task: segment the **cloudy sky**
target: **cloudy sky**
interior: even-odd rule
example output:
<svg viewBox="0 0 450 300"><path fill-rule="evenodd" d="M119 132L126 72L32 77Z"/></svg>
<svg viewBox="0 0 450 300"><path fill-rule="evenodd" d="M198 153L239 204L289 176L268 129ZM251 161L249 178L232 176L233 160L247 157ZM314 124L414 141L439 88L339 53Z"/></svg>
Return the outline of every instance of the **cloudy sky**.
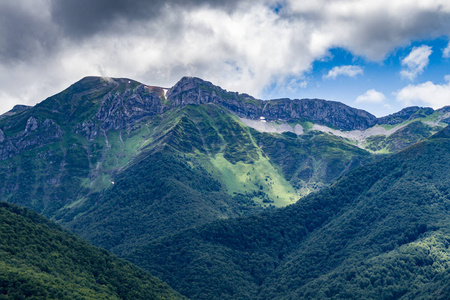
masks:
<svg viewBox="0 0 450 300"><path fill-rule="evenodd" d="M450 104L450 0L304 0L265 1L251 0L35 0L0 0L0 114L19 104L33 105L58 92L85 76L92 75L131 78L147 84L171 87L183 76L196 76L212 82L228 90L248 93L262 99L287 97L294 98L318 98L341 101L351 106L364 109L378 116L387 115L407 106L416 105L437 108Z"/></svg>

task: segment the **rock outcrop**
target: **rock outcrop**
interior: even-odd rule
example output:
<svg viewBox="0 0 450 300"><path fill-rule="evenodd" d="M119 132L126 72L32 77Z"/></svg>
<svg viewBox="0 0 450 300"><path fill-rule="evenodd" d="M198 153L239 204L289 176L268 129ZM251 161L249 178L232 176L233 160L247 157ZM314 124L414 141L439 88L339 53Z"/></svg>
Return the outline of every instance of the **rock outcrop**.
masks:
<svg viewBox="0 0 450 300"><path fill-rule="evenodd" d="M54 142L60 141L63 134L61 128L53 121L49 119L46 119L42 122L32 116L27 119L25 128L18 134L10 137L6 137L3 131L0 128L0 160L5 160L14 156L26 150L30 150L41 147Z"/></svg>
<svg viewBox="0 0 450 300"><path fill-rule="evenodd" d="M219 87L198 78L188 77L184 77L172 88L167 93L168 100L175 105L214 103L222 105L240 117L251 119L258 119L263 116L267 121L281 120L289 122L292 121L309 121L345 130L364 129L368 128L376 124L377 118L366 111L353 108L339 102L321 100L319 99L295 99L258 100L248 95L225 91Z"/></svg>
<svg viewBox="0 0 450 300"><path fill-rule="evenodd" d="M101 122L101 126L103 130L115 129L119 129L131 124L144 117L163 113L165 105L164 105L160 94L151 90L144 85L141 85L134 90L127 89L124 93L117 92L113 93L108 93L103 99L100 107L94 118Z"/></svg>

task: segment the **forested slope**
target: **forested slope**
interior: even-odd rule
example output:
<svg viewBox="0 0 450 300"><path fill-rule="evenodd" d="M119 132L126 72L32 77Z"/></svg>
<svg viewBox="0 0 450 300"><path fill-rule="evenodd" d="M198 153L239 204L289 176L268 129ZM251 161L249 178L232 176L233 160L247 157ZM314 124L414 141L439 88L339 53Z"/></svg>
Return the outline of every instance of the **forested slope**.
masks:
<svg viewBox="0 0 450 300"><path fill-rule="evenodd" d="M327 189L311 195L284 209L251 217L217 222L152 242L130 254L128 259L157 274L178 290L189 297L206 299L211 297L260 299L288 299L299 298L312 299L329 298L374 299L389 299L422 297L444 299L449 295L445 285L448 281L450 230L448 212L450 208L450 131L448 127L431 138L383 160L354 170Z"/></svg>
<svg viewBox="0 0 450 300"><path fill-rule="evenodd" d="M32 211L12 205L0 201L0 299L7 299L175 299L183 298L163 282L131 264L110 254L104 250L95 248Z"/></svg>

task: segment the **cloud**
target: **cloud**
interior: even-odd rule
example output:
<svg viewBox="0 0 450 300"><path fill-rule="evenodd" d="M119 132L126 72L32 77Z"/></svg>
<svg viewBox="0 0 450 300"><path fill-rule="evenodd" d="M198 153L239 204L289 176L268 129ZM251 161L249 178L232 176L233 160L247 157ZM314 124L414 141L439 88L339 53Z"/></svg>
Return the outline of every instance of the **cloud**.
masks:
<svg viewBox="0 0 450 300"><path fill-rule="evenodd" d="M444 84L435 84L430 81L421 84L415 85L409 85L400 90L396 94L396 99L401 102L408 106L413 105L421 105L430 106L436 109L450 104L450 82L448 81ZM449 81L449 76L445 78Z"/></svg>
<svg viewBox="0 0 450 300"><path fill-rule="evenodd" d="M386 99L385 95L383 93L379 92L374 89L370 89L363 94L357 97L355 102L358 103L381 103L385 101Z"/></svg>
<svg viewBox="0 0 450 300"><path fill-rule="evenodd" d="M443 57L446 58L450 58L450 41L448 45L444 50L443 48Z"/></svg>
<svg viewBox="0 0 450 300"><path fill-rule="evenodd" d="M48 10L48 6L45 0L27 1L0 1L0 64L12 66L11 65L25 61L32 61L36 59L44 57L58 48L58 38L57 29L51 22Z"/></svg>
<svg viewBox="0 0 450 300"><path fill-rule="evenodd" d="M363 70L364 69L359 66L349 65L345 65L343 66L339 66L332 68L324 78L329 79L334 79L338 76L344 76L355 77L360 74L363 74Z"/></svg>
<svg viewBox="0 0 450 300"><path fill-rule="evenodd" d="M87 37L99 33L121 31L121 27L126 24L139 27L142 22L157 21L162 21L169 10L191 11L205 7L216 8L231 12L236 8L239 1L235 0L224 1L212 0L105 0L50 0L50 7L53 21L58 24L64 32L74 38L78 38Z"/></svg>
<svg viewBox="0 0 450 300"><path fill-rule="evenodd" d="M414 47L408 56L403 59L401 63L407 69L401 70L400 75L404 78L406 78L412 81L420 74L423 72L424 68L428 65L429 61L429 57L432 53L431 46L423 45L419 47Z"/></svg>
<svg viewBox="0 0 450 300"><path fill-rule="evenodd" d="M293 77L302 78L311 71L314 61L327 57L329 49L339 47L368 60L381 61L394 49L409 45L412 40L442 36L450 33L450 3L445 0L397 0L362 1L344 0L266 1L234 0L230 1L208 0L94 0L16 0L0 2L0 89L2 97L30 104L40 101L86 75L102 75L116 77L130 77L145 83L171 86L184 75L198 76L220 85L229 90L245 92L258 96L268 86L285 87ZM336 76L346 74L336 70Z"/></svg>

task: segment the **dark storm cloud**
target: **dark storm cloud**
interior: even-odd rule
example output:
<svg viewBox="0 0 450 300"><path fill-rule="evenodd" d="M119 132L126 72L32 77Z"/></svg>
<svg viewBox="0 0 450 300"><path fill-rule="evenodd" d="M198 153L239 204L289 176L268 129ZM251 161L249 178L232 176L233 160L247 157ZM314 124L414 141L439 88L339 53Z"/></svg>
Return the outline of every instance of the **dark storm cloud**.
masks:
<svg viewBox="0 0 450 300"><path fill-rule="evenodd" d="M59 25L65 34L77 38L86 37L99 32L103 32L109 30L113 24L118 21L124 21L127 23L134 23L138 25L140 21L161 21L163 26L163 17L165 9L171 10L176 9L188 10L202 6L215 7L229 11L235 9L237 4L245 1L231 0L233 1L213 0L173 0L169 1L161 0L100 0L53 0L51 3L51 9L53 21Z"/></svg>
<svg viewBox="0 0 450 300"><path fill-rule="evenodd" d="M32 60L43 55L51 56L61 45L62 40L76 40L82 38L88 38L94 34L101 33L123 34L118 28L125 30L130 28L126 26L113 26L118 23L139 27L141 23L152 21L158 26L164 27L164 17L166 10L176 10L185 11L203 6L214 7L228 11L234 10L238 3L245 2L234 0L230 1L208 0L174 0L170 1L158 0L132 0L51 0L50 2L44 1L0 1L0 60L3 65ZM171 24L172 27L165 28L170 32L182 27Z"/></svg>
<svg viewBox="0 0 450 300"><path fill-rule="evenodd" d="M40 11L44 8L37 3L32 7L28 7L23 3L19 3L13 1L0 3L0 60L2 64L9 64L24 60L36 58L37 55L51 52L56 46L56 42L57 38L55 29L51 24L48 19L41 17Z"/></svg>

